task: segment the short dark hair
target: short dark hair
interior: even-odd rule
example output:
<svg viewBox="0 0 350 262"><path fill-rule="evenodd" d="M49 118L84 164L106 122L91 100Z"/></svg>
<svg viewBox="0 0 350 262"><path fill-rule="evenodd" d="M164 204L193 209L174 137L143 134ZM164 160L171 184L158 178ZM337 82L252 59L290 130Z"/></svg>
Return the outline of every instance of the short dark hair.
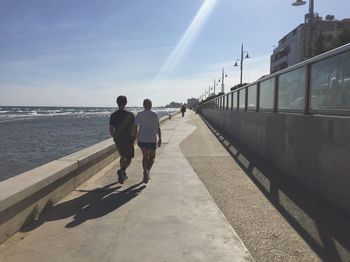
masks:
<svg viewBox="0 0 350 262"><path fill-rule="evenodd" d="M120 106L125 106L127 104L127 100L126 96L120 95L122 96L118 96L116 101L119 107Z"/></svg>
<svg viewBox="0 0 350 262"><path fill-rule="evenodd" d="M145 108L150 109L152 108L152 103L150 99L144 99L143 104L144 108L147 109Z"/></svg>

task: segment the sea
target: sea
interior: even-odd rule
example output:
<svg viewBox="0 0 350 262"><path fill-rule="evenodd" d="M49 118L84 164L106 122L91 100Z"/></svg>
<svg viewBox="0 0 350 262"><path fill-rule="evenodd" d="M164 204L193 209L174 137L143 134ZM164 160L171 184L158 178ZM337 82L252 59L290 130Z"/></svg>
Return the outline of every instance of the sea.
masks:
<svg viewBox="0 0 350 262"><path fill-rule="evenodd" d="M0 106L0 181L2 181L64 156L70 154L107 139L110 138L109 131L109 115L116 110L116 108L106 107L40 107L18 106ZM156 112L160 118L180 109L174 108L155 108L151 109ZM144 109L139 107L131 107L126 109L135 114Z"/></svg>

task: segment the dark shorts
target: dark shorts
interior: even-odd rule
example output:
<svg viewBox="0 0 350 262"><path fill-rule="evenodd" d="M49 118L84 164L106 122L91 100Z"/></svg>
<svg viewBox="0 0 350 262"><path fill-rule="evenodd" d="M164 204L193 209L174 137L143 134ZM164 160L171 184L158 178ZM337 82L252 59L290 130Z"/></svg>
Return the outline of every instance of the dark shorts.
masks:
<svg viewBox="0 0 350 262"><path fill-rule="evenodd" d="M134 157L134 147L133 143L115 143L118 151L120 155L120 156L124 156L125 158L129 159Z"/></svg>
<svg viewBox="0 0 350 262"><path fill-rule="evenodd" d="M153 150L156 150L157 144L156 142L138 142L138 146L142 149L145 148Z"/></svg>

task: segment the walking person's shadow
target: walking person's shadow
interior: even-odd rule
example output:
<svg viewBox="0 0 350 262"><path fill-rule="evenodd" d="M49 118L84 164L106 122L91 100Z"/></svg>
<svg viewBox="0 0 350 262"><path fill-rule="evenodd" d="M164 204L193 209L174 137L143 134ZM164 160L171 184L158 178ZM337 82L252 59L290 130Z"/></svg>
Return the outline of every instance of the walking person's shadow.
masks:
<svg viewBox="0 0 350 262"><path fill-rule="evenodd" d="M67 228L77 226L89 219L97 218L107 214L115 210L135 197L145 188L145 186L139 187L142 183L136 184L120 192L114 193L113 192L121 188L121 186L112 187L118 183L112 183L100 188L96 188L92 190L75 190L79 192L85 192L87 193L75 198L58 204L54 206L48 204L49 208L46 212L42 213L38 219L27 225L20 230L22 232L28 232L37 228L47 221L52 221L64 219L73 216L74 220L66 225Z"/></svg>
<svg viewBox="0 0 350 262"><path fill-rule="evenodd" d="M90 219L95 219L104 216L109 213L117 209L137 196L146 186L144 185L139 187L143 182L130 186L130 187L120 192L109 194L108 196L86 206L79 210L74 216L72 221L66 225L67 228L71 228L79 225Z"/></svg>

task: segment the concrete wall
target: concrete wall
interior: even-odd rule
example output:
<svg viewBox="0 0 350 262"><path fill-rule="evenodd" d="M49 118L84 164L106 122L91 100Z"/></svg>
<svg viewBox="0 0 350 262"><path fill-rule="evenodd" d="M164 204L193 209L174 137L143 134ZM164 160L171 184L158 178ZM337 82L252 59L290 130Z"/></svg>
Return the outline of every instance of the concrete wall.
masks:
<svg viewBox="0 0 350 262"><path fill-rule="evenodd" d="M46 164L14 177L0 183L0 243L4 241L19 230L23 226L37 218L46 209L52 206L88 179L104 168L118 157L114 143L112 138L85 149ZM160 122L163 123L172 117L167 116L160 118ZM180 113L176 112L171 114L171 116Z"/></svg>
<svg viewBox="0 0 350 262"><path fill-rule="evenodd" d="M255 112L221 111L202 109L202 115L224 130L234 138L247 146L283 173L293 177L300 183L325 199L331 204L350 216L350 192L349 188L350 182L350 121L349 117L271 113Z"/></svg>
<svg viewBox="0 0 350 262"><path fill-rule="evenodd" d="M18 231L21 227L39 216L44 209L49 208L89 178L105 167L118 157L113 140L109 139L78 152L59 159L4 181L0 183L0 243L5 240Z"/></svg>

